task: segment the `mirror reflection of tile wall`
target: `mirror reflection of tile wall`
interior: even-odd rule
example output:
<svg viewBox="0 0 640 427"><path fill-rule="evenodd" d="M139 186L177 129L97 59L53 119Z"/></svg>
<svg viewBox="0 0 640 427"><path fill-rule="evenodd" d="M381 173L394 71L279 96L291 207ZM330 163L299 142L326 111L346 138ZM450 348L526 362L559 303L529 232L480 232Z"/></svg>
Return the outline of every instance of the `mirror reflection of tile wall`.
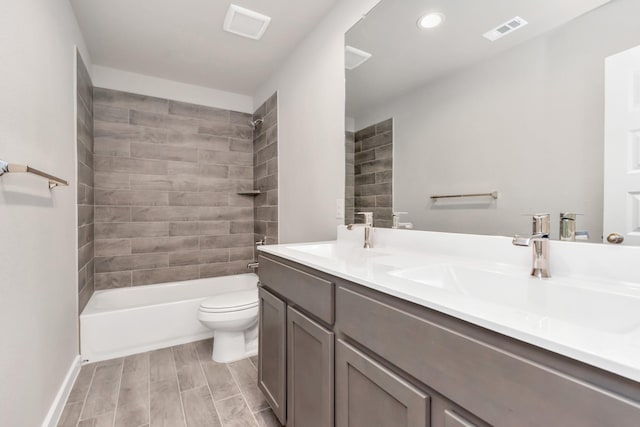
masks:
<svg viewBox="0 0 640 427"><path fill-rule="evenodd" d="M346 219L347 223L362 222L362 217L358 215L349 216L355 212L374 212L374 227L390 228L392 224L393 135L393 119L388 119L360 130L353 135L353 142L349 142L349 133L347 133L347 160L347 182ZM350 199L349 201L351 176L353 176L353 207L350 211ZM353 175L349 175L351 166L353 170ZM353 163L349 162L353 152ZM353 151L348 151L352 145Z"/></svg>
<svg viewBox="0 0 640 427"><path fill-rule="evenodd" d="M355 147L355 133L348 130L345 134L345 212L345 224L354 224L355 200L355 174L354 169Z"/></svg>

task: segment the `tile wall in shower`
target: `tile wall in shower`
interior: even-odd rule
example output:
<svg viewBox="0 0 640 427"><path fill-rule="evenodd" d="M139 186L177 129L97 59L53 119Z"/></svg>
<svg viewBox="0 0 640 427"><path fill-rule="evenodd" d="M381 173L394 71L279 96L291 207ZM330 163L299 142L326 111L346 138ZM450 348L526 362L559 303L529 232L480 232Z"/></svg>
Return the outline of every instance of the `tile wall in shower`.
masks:
<svg viewBox="0 0 640 427"><path fill-rule="evenodd" d="M254 189L252 116L248 114L111 90L94 88L95 174L95 287L101 289L161 283L248 272L246 264L252 260L254 247L253 198L235 193Z"/></svg>
<svg viewBox="0 0 640 427"><path fill-rule="evenodd" d="M93 135L93 85L84 62L77 51L77 86L76 90L77 114L77 183L78 235L78 284L79 302L78 307L79 313L83 310L94 291L94 204Z"/></svg>
<svg viewBox="0 0 640 427"><path fill-rule="evenodd" d="M253 116L254 120L263 120L256 127L254 134L254 181L255 189L260 190L260 194L255 197L254 213L255 221L254 229L256 242L266 236L267 244L278 244L278 130L277 93L275 93L257 109Z"/></svg>

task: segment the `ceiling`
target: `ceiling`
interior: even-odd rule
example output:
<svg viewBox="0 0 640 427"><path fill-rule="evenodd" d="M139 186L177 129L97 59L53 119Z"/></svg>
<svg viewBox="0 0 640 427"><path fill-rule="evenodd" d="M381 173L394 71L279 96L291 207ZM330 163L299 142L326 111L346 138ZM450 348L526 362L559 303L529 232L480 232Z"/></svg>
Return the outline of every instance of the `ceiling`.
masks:
<svg viewBox="0 0 640 427"><path fill-rule="evenodd" d="M346 44L373 54L369 60L359 67L347 72L347 116L356 118L372 108L458 69L484 60L553 29L611 0L482 0L383 0L346 34ZM520 16L530 23L526 26L494 42L487 40L481 35L516 16ZM430 12L440 12L445 14L446 20L440 27L430 30L418 30L416 23L421 16Z"/></svg>
<svg viewBox="0 0 640 427"><path fill-rule="evenodd" d="M258 41L223 32L222 25L231 0L70 0L88 47L93 64L241 94L250 95L275 72L282 61L328 12L337 0L233 0L234 4L272 17L270 25L262 39Z"/></svg>

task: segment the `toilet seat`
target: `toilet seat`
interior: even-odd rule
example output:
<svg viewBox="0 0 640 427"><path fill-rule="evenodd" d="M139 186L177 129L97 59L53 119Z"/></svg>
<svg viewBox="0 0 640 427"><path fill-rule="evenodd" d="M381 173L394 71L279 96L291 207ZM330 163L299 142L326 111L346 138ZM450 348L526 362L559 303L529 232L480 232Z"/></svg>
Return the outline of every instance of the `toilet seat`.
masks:
<svg viewBox="0 0 640 427"><path fill-rule="evenodd" d="M226 293L209 298L203 301L200 306L200 311L210 313L223 313L240 311L252 309L258 306L258 292L257 289L254 290Z"/></svg>

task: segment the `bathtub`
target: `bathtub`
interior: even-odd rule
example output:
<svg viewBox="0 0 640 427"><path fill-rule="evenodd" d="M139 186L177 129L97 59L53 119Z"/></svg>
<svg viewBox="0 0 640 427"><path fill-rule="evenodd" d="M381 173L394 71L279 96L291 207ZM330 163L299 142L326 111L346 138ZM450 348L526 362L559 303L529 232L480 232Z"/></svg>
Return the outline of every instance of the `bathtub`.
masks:
<svg viewBox="0 0 640 427"><path fill-rule="evenodd" d="M213 336L213 331L202 325L197 318L199 305L204 299L219 294L256 288L258 280L257 274L245 274L127 288L97 291L93 294L80 316L81 357L85 360L91 362L110 359L208 338Z"/></svg>

